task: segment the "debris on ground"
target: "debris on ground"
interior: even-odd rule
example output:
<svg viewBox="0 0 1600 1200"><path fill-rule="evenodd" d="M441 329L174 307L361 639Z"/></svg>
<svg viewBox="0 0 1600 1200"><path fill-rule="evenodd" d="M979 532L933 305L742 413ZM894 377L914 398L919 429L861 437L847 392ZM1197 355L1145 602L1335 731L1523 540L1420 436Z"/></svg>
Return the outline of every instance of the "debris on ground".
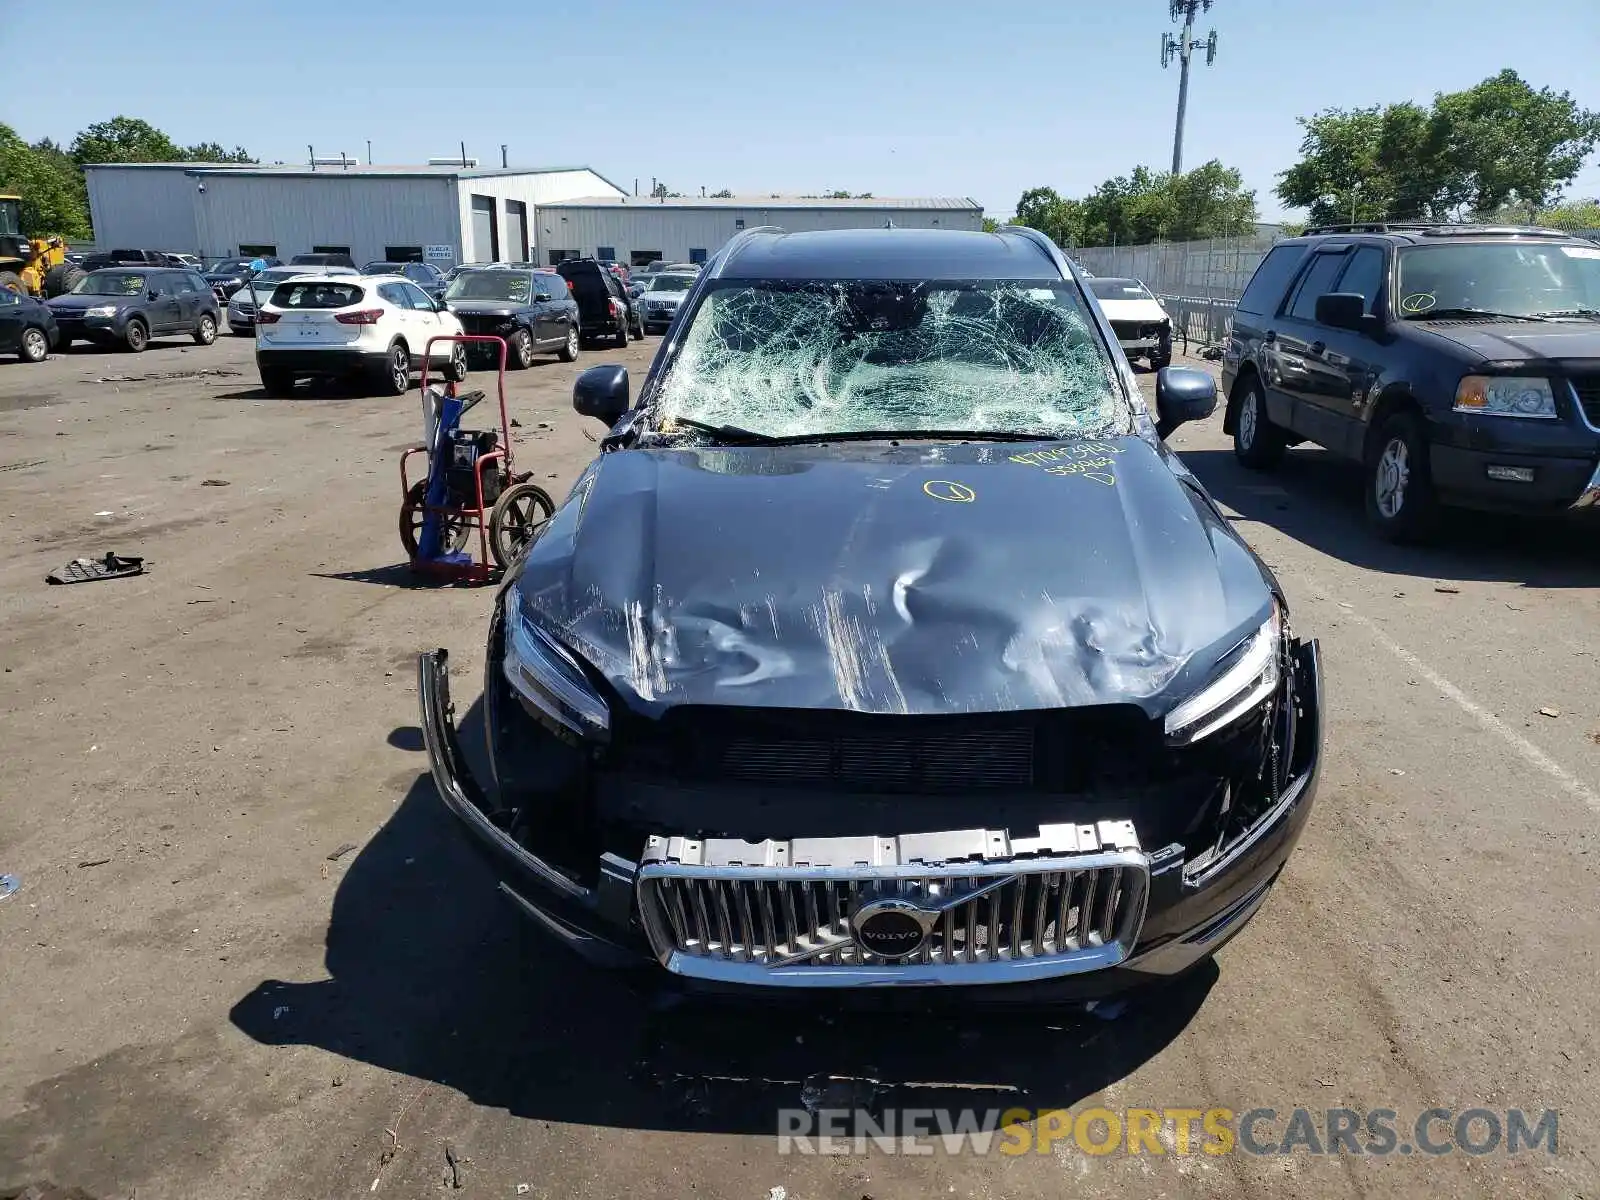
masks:
<svg viewBox="0 0 1600 1200"><path fill-rule="evenodd" d="M786 1200L787 1196L787 1192L785 1188L780 1185L772 1187L769 1192L769 1196L768 1200Z"/></svg>
<svg viewBox="0 0 1600 1200"><path fill-rule="evenodd" d="M220 487L231 486L231 481L223 479L211 478L203 480L201 486L212 487Z"/></svg>
<svg viewBox="0 0 1600 1200"><path fill-rule="evenodd" d="M1389 774L1396 776L1401 776L1405 775L1405 771L1403 769L1395 768L1389 768Z"/></svg>
<svg viewBox="0 0 1600 1200"><path fill-rule="evenodd" d="M521 422L517 419L513 417L510 421L510 427L515 428L522 428Z"/></svg>
<svg viewBox="0 0 1600 1200"><path fill-rule="evenodd" d="M10 896L20 888L20 881L16 876L8 874L0 874L0 899Z"/></svg>
<svg viewBox="0 0 1600 1200"><path fill-rule="evenodd" d="M1560 716L1560 709L1553 706L1544 706L1538 709L1539 714L1551 718L1556 718Z"/></svg>
<svg viewBox="0 0 1600 1200"><path fill-rule="evenodd" d="M468 1160L460 1158L451 1144L447 1142L444 1146L444 1154L447 1168L446 1177L447 1186L453 1190L460 1190L463 1186L460 1168Z"/></svg>
<svg viewBox="0 0 1600 1200"><path fill-rule="evenodd" d="M1436 593L1449 594L1459 594L1461 589L1458 587L1447 585L1435 585L1434 590Z"/></svg>
<svg viewBox="0 0 1600 1200"><path fill-rule="evenodd" d="M531 1189L530 1185L526 1183L520 1183L516 1185L516 1194L520 1195L524 1195L529 1193Z"/></svg>
<svg viewBox="0 0 1600 1200"><path fill-rule="evenodd" d="M76 866L81 869L95 867L108 864L112 861L108 856L107 858L102 858L79 861Z"/></svg>
<svg viewBox="0 0 1600 1200"><path fill-rule="evenodd" d="M142 574L144 570L144 559L139 557L121 556L109 552L101 559L76 558L45 577L48 584L61 585L102 580Z"/></svg>
<svg viewBox="0 0 1600 1200"><path fill-rule="evenodd" d="M334 862L358 848L356 843L348 842L340 845L326 856L327 861Z"/></svg>

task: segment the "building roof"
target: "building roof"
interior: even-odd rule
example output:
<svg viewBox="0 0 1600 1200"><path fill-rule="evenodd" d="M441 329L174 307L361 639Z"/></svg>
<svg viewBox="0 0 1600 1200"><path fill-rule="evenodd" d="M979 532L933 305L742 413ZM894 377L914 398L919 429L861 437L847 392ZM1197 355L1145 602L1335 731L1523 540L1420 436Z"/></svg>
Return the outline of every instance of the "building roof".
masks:
<svg viewBox="0 0 1600 1200"><path fill-rule="evenodd" d="M1040 235L1018 231L995 233L930 229L853 229L786 233L773 229L758 229L741 236L713 268L721 278L747 279L991 279L1061 281L1062 273Z"/></svg>
<svg viewBox="0 0 1600 1200"><path fill-rule="evenodd" d="M352 161L349 165L325 164L314 167L300 163L272 164L237 164L206 162L146 163L109 163L87 164L85 169L150 170L175 170L195 175L318 177L337 176L377 176L471 178L548 174L587 171L620 191L626 190L587 165L501 168L462 167L458 164L427 165L383 164L358 164Z"/></svg>
<svg viewBox="0 0 1600 1200"><path fill-rule="evenodd" d="M961 210L982 212L982 206L970 198L904 198L882 197L860 198L832 198L785 195L747 195L728 197L678 197L658 198L626 195L618 197L598 196L547 202L540 208L604 208L621 207L699 209L764 209L919 210Z"/></svg>

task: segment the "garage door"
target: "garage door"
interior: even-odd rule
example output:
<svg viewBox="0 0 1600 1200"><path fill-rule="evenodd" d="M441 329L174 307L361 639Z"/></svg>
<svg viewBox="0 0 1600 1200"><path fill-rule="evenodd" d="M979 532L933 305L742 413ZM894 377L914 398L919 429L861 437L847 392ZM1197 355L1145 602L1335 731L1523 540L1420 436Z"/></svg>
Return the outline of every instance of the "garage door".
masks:
<svg viewBox="0 0 1600 1200"><path fill-rule="evenodd" d="M527 212L525 203L513 200L507 200L506 207L507 254L509 261L527 261L529 257L529 249L527 233Z"/></svg>
<svg viewBox="0 0 1600 1200"><path fill-rule="evenodd" d="M473 262L491 262L500 260L495 197L473 195L471 199L473 247Z"/></svg>

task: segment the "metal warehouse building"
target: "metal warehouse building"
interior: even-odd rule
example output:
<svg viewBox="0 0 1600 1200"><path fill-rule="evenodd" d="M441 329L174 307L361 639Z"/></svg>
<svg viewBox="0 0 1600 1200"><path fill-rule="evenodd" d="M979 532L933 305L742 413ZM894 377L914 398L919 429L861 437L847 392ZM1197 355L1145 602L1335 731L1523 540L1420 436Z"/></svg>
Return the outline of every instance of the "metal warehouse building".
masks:
<svg viewBox="0 0 1600 1200"><path fill-rule="evenodd" d="M543 263L559 262L562 257L595 256L638 265L657 259L700 262L740 230L774 224L791 232L884 226L981 230L983 208L968 198L894 199L826 199L805 197L651 198L613 194L541 202L538 209L538 243Z"/></svg>
<svg viewBox="0 0 1600 1200"><path fill-rule="evenodd" d="M251 166L164 163L88 165L86 177L97 246L132 247L197 253L207 257L239 254L290 255L307 252L345 252L357 262L424 257L442 267L455 263L539 259L542 244L536 233L536 208L555 200L598 196L623 197L624 191L588 167L480 169L464 165L397 166L325 165Z"/></svg>

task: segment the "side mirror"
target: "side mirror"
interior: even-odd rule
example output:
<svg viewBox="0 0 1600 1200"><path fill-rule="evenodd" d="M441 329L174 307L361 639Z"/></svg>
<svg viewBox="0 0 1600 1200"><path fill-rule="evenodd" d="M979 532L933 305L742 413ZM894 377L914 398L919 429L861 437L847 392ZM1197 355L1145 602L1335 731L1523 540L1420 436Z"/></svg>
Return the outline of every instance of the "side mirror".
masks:
<svg viewBox="0 0 1600 1200"><path fill-rule="evenodd" d="M147 297L150 300L155 300L159 298L161 294L155 289L153 288L148 290Z"/></svg>
<svg viewBox="0 0 1600 1200"><path fill-rule="evenodd" d="M609 427L615 425L630 408L628 371L625 366L609 364L589 368L581 373L574 382L573 407L578 414L600 420Z"/></svg>
<svg viewBox="0 0 1600 1200"><path fill-rule="evenodd" d="M1328 293L1318 297L1315 303L1315 319L1317 323L1336 328L1359 331L1363 328L1366 303L1365 296L1353 293Z"/></svg>
<svg viewBox="0 0 1600 1200"><path fill-rule="evenodd" d="M434 299L434 310L439 313L447 312L448 308L446 302L442 299Z"/></svg>
<svg viewBox="0 0 1600 1200"><path fill-rule="evenodd" d="M1157 432L1164 439L1184 423L1205 419L1214 413L1217 400L1216 383L1208 373L1193 368L1167 367L1158 371L1156 384Z"/></svg>
<svg viewBox="0 0 1600 1200"><path fill-rule="evenodd" d="M536 302L542 303L551 301L552 297L550 293L541 291L536 293L534 298Z"/></svg>

